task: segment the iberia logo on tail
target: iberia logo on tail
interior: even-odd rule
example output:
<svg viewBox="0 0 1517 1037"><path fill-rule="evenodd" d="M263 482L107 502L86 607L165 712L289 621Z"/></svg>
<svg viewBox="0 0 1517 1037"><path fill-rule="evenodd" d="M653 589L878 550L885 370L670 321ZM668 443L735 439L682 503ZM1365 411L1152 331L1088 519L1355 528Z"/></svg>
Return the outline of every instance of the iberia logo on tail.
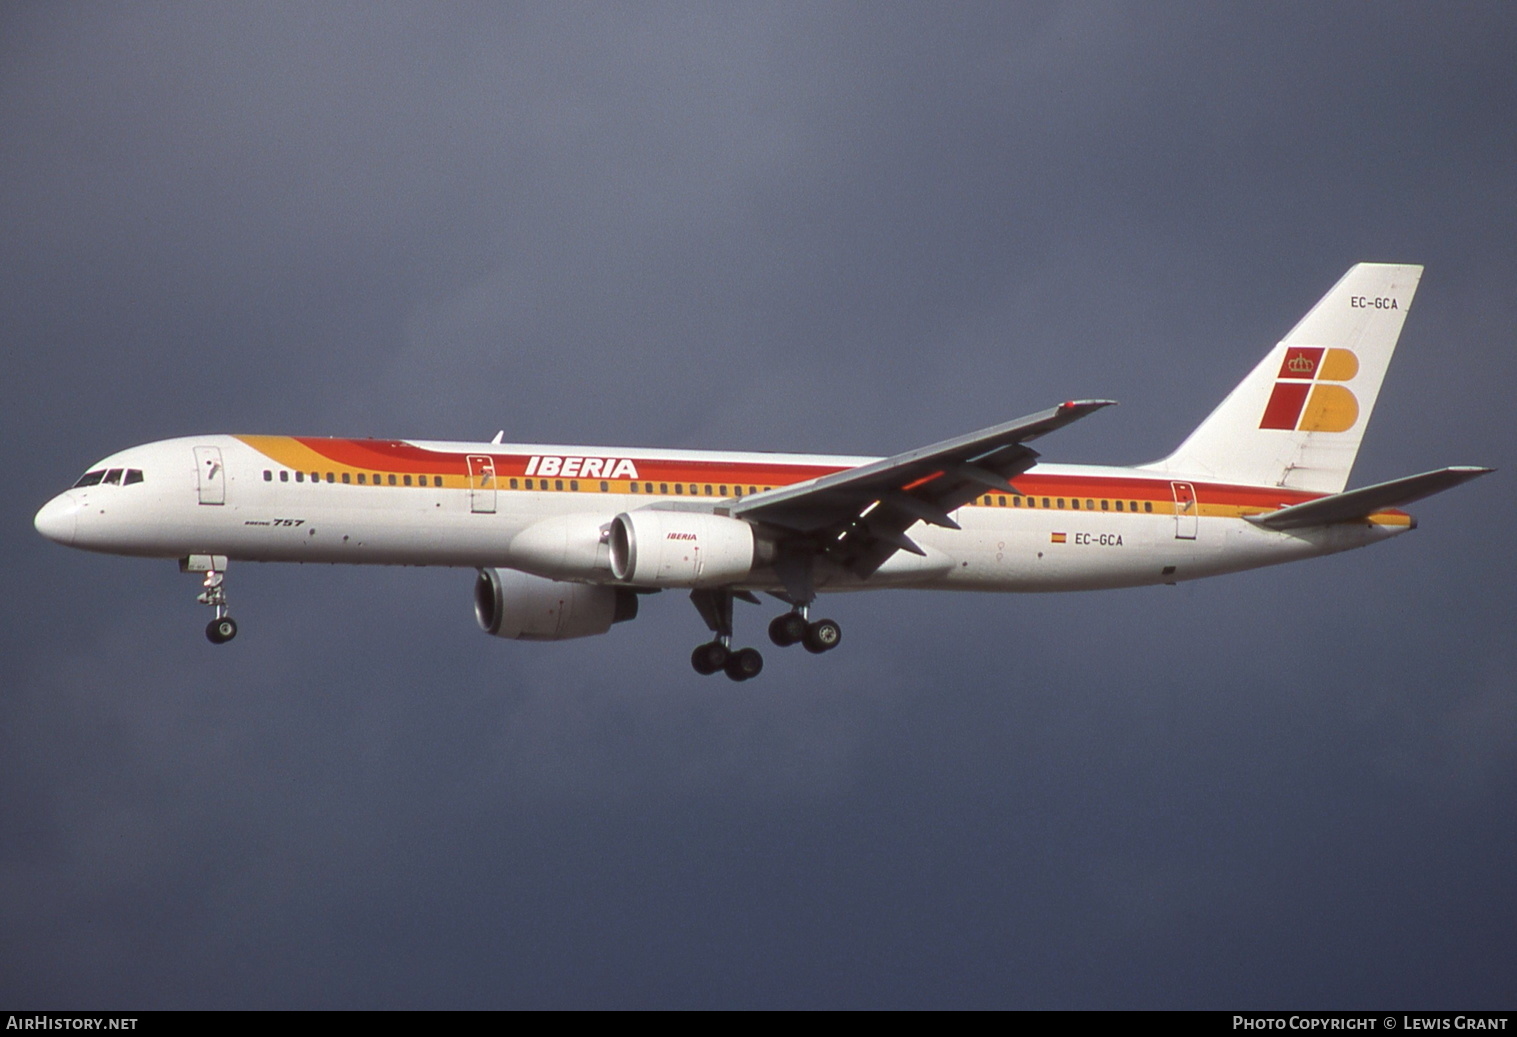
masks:
<svg viewBox="0 0 1517 1037"><path fill-rule="evenodd" d="M1347 387L1338 383L1350 381L1357 375L1359 367L1357 356L1348 349L1302 346L1288 348L1259 427L1263 429L1333 432L1348 431L1356 422L1359 412L1357 399Z"/></svg>

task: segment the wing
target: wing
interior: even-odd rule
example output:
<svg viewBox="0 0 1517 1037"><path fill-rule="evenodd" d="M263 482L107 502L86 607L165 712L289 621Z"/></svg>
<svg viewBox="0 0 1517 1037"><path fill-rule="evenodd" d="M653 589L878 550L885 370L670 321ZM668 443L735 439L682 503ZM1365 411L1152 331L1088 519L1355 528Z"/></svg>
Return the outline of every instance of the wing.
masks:
<svg viewBox="0 0 1517 1037"><path fill-rule="evenodd" d="M1244 516L1249 521L1269 529L1287 530L1363 519L1380 510L1405 505L1446 490L1494 470L1481 467L1450 467L1332 495L1260 515Z"/></svg>
<svg viewBox="0 0 1517 1037"><path fill-rule="evenodd" d="M814 540L814 550L828 556L862 578L873 574L897 549L923 555L924 551L905 534L918 521L953 529L959 528L949 513L987 491L1016 492L1010 481L1033 466L1039 455L1025 444L1108 405L1115 401L1071 401L1039 413L804 483L746 497L731 508L732 515L791 531Z"/></svg>

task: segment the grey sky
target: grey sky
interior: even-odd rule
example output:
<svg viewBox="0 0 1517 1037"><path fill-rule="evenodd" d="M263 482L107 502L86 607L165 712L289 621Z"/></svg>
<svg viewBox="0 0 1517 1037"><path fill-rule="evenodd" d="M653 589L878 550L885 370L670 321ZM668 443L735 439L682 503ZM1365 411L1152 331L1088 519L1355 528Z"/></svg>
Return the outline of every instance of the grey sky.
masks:
<svg viewBox="0 0 1517 1037"><path fill-rule="evenodd" d="M0 426L17 464L6 497L0 650L0 1005L49 1007L344 1006L1513 1006L1517 949L1517 696L1512 549L1517 231L1517 14L1510 5L504 5L302 5L10 4L0 16ZM846 644L823 659L772 650L761 680L739 687L695 677L686 656L705 631L682 595L662 594L606 638L554 646L491 641L473 625L467 572L242 566L229 579L242 635L222 650L206 644L193 581L168 564L70 553L34 535L32 512L100 456L137 442L209 431L469 438L890 453L1083 395L1124 403L1039 444L1050 460L1141 463L1170 449L1349 266L1360 259L1428 265L1355 473L1356 486L1452 463L1507 470L1416 507L1420 531L1373 550L1176 588L1037 597L894 594L827 599ZM739 606L739 640L759 644L770 610Z"/></svg>

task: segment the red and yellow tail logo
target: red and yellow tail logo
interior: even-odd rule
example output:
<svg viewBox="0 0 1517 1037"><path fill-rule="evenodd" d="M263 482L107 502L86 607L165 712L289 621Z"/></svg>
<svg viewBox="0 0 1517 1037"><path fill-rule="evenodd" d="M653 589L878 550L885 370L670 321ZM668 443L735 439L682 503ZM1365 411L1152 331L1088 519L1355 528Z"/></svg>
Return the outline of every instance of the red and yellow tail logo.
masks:
<svg viewBox="0 0 1517 1037"><path fill-rule="evenodd" d="M1358 418L1358 400L1346 386L1330 383L1351 381L1358 372L1358 360L1354 353L1346 349L1296 346L1288 349L1259 427L1263 429L1338 432L1349 430Z"/></svg>

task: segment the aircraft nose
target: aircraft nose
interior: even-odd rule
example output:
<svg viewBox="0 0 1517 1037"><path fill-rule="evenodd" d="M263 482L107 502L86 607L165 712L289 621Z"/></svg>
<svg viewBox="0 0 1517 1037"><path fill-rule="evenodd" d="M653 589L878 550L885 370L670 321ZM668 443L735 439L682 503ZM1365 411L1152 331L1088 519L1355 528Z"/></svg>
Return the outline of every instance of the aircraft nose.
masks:
<svg viewBox="0 0 1517 1037"><path fill-rule="evenodd" d="M65 493L53 498L39 510L34 519L34 526L40 534L53 541L65 545L71 545L75 539L79 507L69 494Z"/></svg>

